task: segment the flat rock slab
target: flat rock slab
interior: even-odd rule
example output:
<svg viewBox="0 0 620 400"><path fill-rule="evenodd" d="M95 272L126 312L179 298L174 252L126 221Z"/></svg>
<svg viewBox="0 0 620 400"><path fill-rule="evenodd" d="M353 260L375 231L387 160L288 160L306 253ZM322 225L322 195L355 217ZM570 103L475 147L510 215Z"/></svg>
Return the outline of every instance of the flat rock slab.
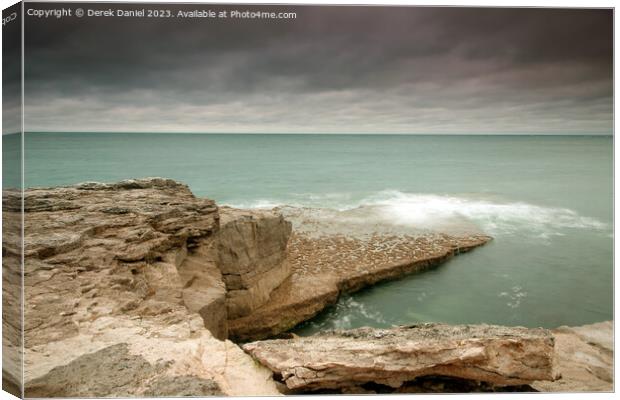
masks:
<svg viewBox="0 0 620 400"><path fill-rule="evenodd" d="M491 237L479 234L459 236L431 233L413 235L374 234L363 237L351 237L333 234L324 236L318 236L294 230L287 247L287 261L291 264L292 275L271 293L269 301L246 317L229 319L229 337L235 341L248 341L271 337L291 329L298 324L311 318L327 307L336 303L341 294L354 292L382 281L397 279L409 274L421 272L439 266L456 255L467 252L490 241Z"/></svg>
<svg viewBox="0 0 620 400"><path fill-rule="evenodd" d="M440 376L484 382L499 386L523 385L542 380L549 381L557 378L553 370L554 338L548 330L484 325L464 325L425 324L421 325L384 329L363 328L345 331L331 331L308 337L260 341L245 344L241 347L259 362L274 372L274 377L284 383L290 389L298 391L311 391L357 387L370 383L383 385L396 389L417 378L428 376Z"/></svg>

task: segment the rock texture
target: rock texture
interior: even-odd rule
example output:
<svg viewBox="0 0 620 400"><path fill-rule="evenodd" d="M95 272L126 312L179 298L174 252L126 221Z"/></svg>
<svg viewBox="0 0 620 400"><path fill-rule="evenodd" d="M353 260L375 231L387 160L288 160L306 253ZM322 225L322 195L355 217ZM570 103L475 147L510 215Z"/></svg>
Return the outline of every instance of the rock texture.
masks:
<svg viewBox="0 0 620 400"><path fill-rule="evenodd" d="M555 367L561 375L561 379L554 382L536 382L532 385L535 390L553 392L583 392L604 391L609 392L613 391L613 348L613 321L606 321L594 324L576 327L560 327L552 331L555 338Z"/></svg>
<svg viewBox="0 0 620 400"><path fill-rule="evenodd" d="M554 342L553 336L548 330L479 325L452 326L439 324L420 325L387 329L362 328L348 331L332 331L308 337L253 342L243 345L243 349L261 363L273 371L276 379L281 381L290 389L300 391L330 390L359 387L371 383L399 389L407 382L423 377L434 376L449 377L489 383L495 386L510 386L527 384L540 380L554 380L556 377L552 369Z"/></svg>
<svg viewBox="0 0 620 400"><path fill-rule="evenodd" d="M563 328L554 332L559 343L556 358L565 378L553 383L538 381L549 378L547 367L550 339L545 331L518 328L430 326L389 330L358 330L346 333L331 333L295 341L269 341L245 345L255 358L269 361L268 369L226 338L246 340L278 335L335 303L341 293L355 291L374 283L427 269L491 240L482 234L445 235L435 233L379 232L362 217L355 226L337 226L308 218L275 211L248 211L217 207L212 200L196 198L186 185L159 177L108 184L88 183L68 187L28 189L24 198L24 356L22 360L20 315L21 192L3 191L3 231L3 253L3 387L20 393L22 361L24 365L25 395L31 397L278 395L280 384L272 379L272 370L280 369L277 377L296 390L335 390L354 393L370 390L358 384L363 381L391 391L408 392L450 388L455 391L497 389L498 385L519 385L536 380L533 385L540 390L578 390L579 386L601 391L610 386L611 345L609 339L611 324L591 329ZM309 363L288 370L285 364L308 357ZM332 364L321 364L323 357L344 356ZM362 357L359 369L353 369L355 357ZM285 352L294 348L301 352L297 357ZM270 343L286 344L280 351ZM317 352L302 353L314 345ZM411 365L411 353L417 357Z"/></svg>
<svg viewBox="0 0 620 400"><path fill-rule="evenodd" d="M136 394L136 388L144 386L146 390L142 391L143 396L156 395L162 396L169 395L181 396L186 395L197 395L204 396L224 394L217 383L213 380L190 375L186 376L182 375L174 377L166 376L161 374L167 367L165 362L150 364L143 356L131 354L126 343L120 343L79 357L65 365L53 368L48 374L28 382L28 395L32 397L50 397L127 396Z"/></svg>
<svg viewBox="0 0 620 400"><path fill-rule="evenodd" d="M291 223L285 220L282 215L268 211L247 211L228 208L220 209L221 225L217 235L217 248L218 266L222 274L227 290L227 312L230 320L248 315L254 310L267 302L272 291L279 286L291 273L290 264L286 259L286 249L292 227Z"/></svg>
<svg viewBox="0 0 620 400"><path fill-rule="evenodd" d="M230 395L261 395L278 394L267 370L258 365L232 342L217 340L226 338L226 290L214 251L219 224L219 211L212 200L195 198L187 186L167 179L152 178L111 184L89 183L69 187L27 190L25 196L25 393L29 397L52 396L94 396L203 395L224 393ZM5 193L5 204L17 206L20 200L17 194Z"/></svg>
<svg viewBox="0 0 620 400"><path fill-rule="evenodd" d="M2 389L18 397L22 397L22 383L21 368L23 361L21 353L22 343L21 333L22 329L22 302L21 298L22 286L21 261L22 254L21 245L21 201L11 203L3 200L2 221L2 246L3 250L2 257ZM19 197L20 191L3 190L3 198Z"/></svg>
<svg viewBox="0 0 620 400"><path fill-rule="evenodd" d="M238 341L256 340L276 335L286 331L311 318L328 306L334 304L342 293L350 293L384 280L395 279L411 273L419 272L438 266L458 254L467 252L488 242L491 238L483 235L455 236L429 233L417 236L403 235L380 235L374 234L367 237L348 237L338 234L316 237L295 230L290 240L287 250L287 257L292 269L292 274L272 293L268 302L245 317L229 319L229 334L232 339Z"/></svg>

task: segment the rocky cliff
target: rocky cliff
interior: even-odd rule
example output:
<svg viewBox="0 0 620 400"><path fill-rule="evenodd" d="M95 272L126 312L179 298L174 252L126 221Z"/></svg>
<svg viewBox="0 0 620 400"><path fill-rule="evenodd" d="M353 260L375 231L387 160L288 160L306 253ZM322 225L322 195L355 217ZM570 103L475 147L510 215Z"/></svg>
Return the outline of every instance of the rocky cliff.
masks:
<svg viewBox="0 0 620 400"><path fill-rule="evenodd" d="M212 200L196 198L185 185L170 180L156 178L108 184L88 183L70 187L27 190L25 196L25 358L25 383L27 396L139 396L160 395L177 396L186 394L201 395L223 394L236 395L278 394L267 370L256 364L232 342L219 340L227 337L227 291L219 267L217 235L220 227L220 213ZM19 197L15 193L5 193L5 204L19 203Z"/></svg>
<svg viewBox="0 0 620 400"><path fill-rule="evenodd" d="M286 250L291 232L291 223L283 219L282 215L267 211L247 211L225 208L220 209L221 223L216 239L218 264L227 290L227 311L229 319L234 319L251 314L254 310L267 303L272 291L281 285L284 280L291 274L290 264L286 258Z"/></svg>
<svg viewBox="0 0 620 400"><path fill-rule="evenodd" d="M291 218L281 211L239 210L217 206L212 200L196 198L186 185L168 179L153 178L108 184L88 183L66 187L28 189L24 198L24 347L24 379L27 397L46 397L226 395L277 395L282 388L281 379L273 379L273 365L262 366L230 340L255 340L275 336L314 316L337 299L341 293L355 291L379 281L429 269L458 254L486 243L490 238L482 235L452 236L437 234L370 234L360 238L340 230L313 232L307 228L317 226L313 218ZM3 239L3 301L7 309L19 314L19 287L20 235L11 235ZM9 313L3 315L5 358L4 369L19 372L19 329ZM7 191L3 193L5 230L20 231L21 193ZM455 352L470 360L471 341L455 341ZM395 338L372 345L391 347L400 337L374 332L367 334ZM502 341L488 334L481 348L492 349ZM346 370L330 371L345 382L356 381L355 375L345 379ZM332 335L290 344L296 346L329 337L330 344L337 336ZM534 378L505 378L505 383L528 382ZM338 340L346 342L358 333L341 333ZM407 368L405 375L393 379L404 381L416 375ZM21 379L15 375L6 386L18 387ZM472 383L473 374L453 374ZM509 360L522 353L500 353ZM307 390L319 389L323 383L312 383ZM369 379L371 383L383 385L385 379ZM518 331L525 337L544 334ZM587 384L569 380L568 387ZM267 344L252 344L258 349L269 348Z"/></svg>

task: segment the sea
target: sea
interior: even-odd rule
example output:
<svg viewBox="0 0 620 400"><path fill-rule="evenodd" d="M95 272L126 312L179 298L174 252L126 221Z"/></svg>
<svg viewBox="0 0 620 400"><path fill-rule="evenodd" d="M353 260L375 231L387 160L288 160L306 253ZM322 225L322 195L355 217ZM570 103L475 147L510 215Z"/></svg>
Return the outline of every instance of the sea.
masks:
<svg viewBox="0 0 620 400"><path fill-rule="evenodd" d="M247 208L296 207L315 210L354 211L370 220L380 214L382 224L432 231L480 231L495 239L483 247L454 258L434 270L388 282L342 297L337 304L296 328L301 335L332 328L379 327L427 322L499 324L554 328L563 325L578 325L613 319L613 136L421 135L340 135L125 133L26 133L24 140L25 187L46 187L92 181L112 182L124 179L159 176L186 182L195 195L209 197L221 204ZM4 137L4 157L8 166L18 145L17 137ZM11 186L11 174L5 174L4 186Z"/></svg>

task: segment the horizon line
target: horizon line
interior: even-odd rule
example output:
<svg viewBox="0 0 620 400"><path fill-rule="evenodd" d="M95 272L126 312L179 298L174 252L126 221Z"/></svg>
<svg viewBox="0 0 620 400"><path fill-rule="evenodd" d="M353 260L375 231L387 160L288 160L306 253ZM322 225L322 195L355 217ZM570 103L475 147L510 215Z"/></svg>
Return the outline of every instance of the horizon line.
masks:
<svg viewBox="0 0 620 400"><path fill-rule="evenodd" d="M488 132L476 133L405 133L385 132L381 133L365 132L355 133L357 132L208 132L186 131L98 131L40 131L24 131L9 133L4 133L1 135L8 135L21 133L42 134L54 134L58 133L77 134L95 134L99 133L114 134L171 134L194 135L324 135L377 136L614 136L614 132L607 133L603 132L570 132L562 133L540 132L536 133L528 132L520 133L516 132L504 133L497 132L493 133Z"/></svg>

